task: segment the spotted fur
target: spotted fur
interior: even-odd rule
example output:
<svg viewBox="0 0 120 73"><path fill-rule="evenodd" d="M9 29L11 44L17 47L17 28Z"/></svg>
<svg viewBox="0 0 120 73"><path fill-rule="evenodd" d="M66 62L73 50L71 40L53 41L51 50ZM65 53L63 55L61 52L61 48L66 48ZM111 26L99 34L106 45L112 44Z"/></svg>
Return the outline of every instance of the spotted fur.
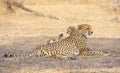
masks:
<svg viewBox="0 0 120 73"><path fill-rule="evenodd" d="M45 43L50 44L51 44L60 40L63 38L63 34L61 34L56 38L48 38L47 42Z"/></svg>
<svg viewBox="0 0 120 73"><path fill-rule="evenodd" d="M60 34L57 38L51 37L53 38L48 38L47 42L45 43L50 44L56 42L62 39L63 39L63 34ZM69 35L72 33L77 31L77 29L73 26L69 26L66 33Z"/></svg>

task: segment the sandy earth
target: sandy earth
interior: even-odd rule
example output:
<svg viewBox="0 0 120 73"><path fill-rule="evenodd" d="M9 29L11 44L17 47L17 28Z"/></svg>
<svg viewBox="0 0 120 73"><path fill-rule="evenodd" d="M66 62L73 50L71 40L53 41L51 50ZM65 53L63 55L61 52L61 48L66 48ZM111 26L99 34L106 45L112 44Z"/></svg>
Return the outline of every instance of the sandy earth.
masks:
<svg viewBox="0 0 120 73"><path fill-rule="evenodd" d="M54 15L62 19L58 20L52 19L45 17L43 17L35 16L30 13L24 11L20 9L16 8L16 12L11 14L6 12L6 11L0 1L0 44L0 73L81 73L120 73L120 50L119 52L120 46L119 47L120 37L120 23L119 16L120 11L115 12L112 8L113 4L113 0L106 1L104 0L74 0L50 0L52 1L46 0L26 0L24 3L25 6L34 10L42 12L46 14L49 14ZM97 56L89 57L78 56L76 60L71 61L67 60L58 60L51 58L40 58L36 57L24 58L3 58L3 54L9 52L20 54L20 53L24 53L28 52L36 47L37 45L45 43L47 38L50 37L57 36L61 33L64 33L66 37L66 30L68 26L75 26L82 23L86 23L91 25L93 29L94 34L92 36L88 37L88 46L93 50L98 50L107 52L111 54L111 55L115 55L115 57L101 57Z"/></svg>
<svg viewBox="0 0 120 73"><path fill-rule="evenodd" d="M17 38L13 40L23 41L22 42L22 43L19 42L13 43L10 45L5 45L0 47L0 73L119 73L120 71L120 51L118 50L120 47L119 45L120 39L100 39L96 38L88 39L88 46L93 50L98 50L110 53L110 54L115 56L116 57L109 56L111 57L106 57L94 56L90 57L78 56L76 60L62 60L50 58L46 58L34 57L36 56L31 57L9 58L4 58L3 55L5 53L11 52L16 54L20 54L28 52L31 52L29 51L35 48L32 45L33 41L35 46L37 44L44 43L40 41L43 41L47 38L34 37L32 38L25 37L23 38ZM10 40L14 38L12 38L7 39ZM24 43L27 42L29 43ZM13 48L15 49L10 49ZM42 40L40 39L42 38ZM39 40L36 40L37 39Z"/></svg>

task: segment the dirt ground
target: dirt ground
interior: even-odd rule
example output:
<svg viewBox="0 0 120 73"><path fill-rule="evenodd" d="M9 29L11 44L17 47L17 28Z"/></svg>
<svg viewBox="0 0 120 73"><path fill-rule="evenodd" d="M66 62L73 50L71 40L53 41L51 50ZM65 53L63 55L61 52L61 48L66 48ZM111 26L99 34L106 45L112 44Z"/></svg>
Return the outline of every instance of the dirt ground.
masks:
<svg viewBox="0 0 120 73"><path fill-rule="evenodd" d="M15 13L7 13L3 6L1 2L0 3L0 55L0 73L120 73L120 48L119 44L120 40L120 19L119 21L120 12L119 10L115 11L113 5L114 1L112 0L107 1L103 0L43 0L25 0L24 4L25 6L34 10L42 12L46 14L49 14L54 15L60 18L60 20L51 19L47 17L44 17L36 16L30 13L17 8ZM93 31L93 35L89 37L88 41L88 46L93 50L99 50L101 51L110 53L112 55L116 55L113 57L104 57L96 56L88 57L78 56L76 60L61 60L50 58L29 57L25 58L3 58L3 54L6 53L10 52L18 54L28 52L35 48L37 45L41 44L45 44L47 38L50 37L55 37L62 33L66 35L66 30L68 26L75 26L79 24L83 24L83 23L92 25Z"/></svg>

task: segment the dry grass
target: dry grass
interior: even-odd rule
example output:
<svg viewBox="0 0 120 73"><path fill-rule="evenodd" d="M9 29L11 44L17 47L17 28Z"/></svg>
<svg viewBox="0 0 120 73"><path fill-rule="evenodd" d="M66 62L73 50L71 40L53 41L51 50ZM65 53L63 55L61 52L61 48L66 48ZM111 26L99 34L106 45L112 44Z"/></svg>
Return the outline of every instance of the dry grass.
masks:
<svg viewBox="0 0 120 73"><path fill-rule="evenodd" d="M24 3L25 6L34 10L42 12L46 14L51 14L56 16L61 17L61 20L57 20L46 18L48 17L43 17L35 16L31 14L20 9L17 9L15 13L7 13L2 4L0 2L0 44L0 73L77 73L81 72L86 73L102 73L100 72L109 73L119 73L120 71L120 65L119 67L120 61L120 57L119 59L120 53L119 49L120 35L120 23L115 20L112 19L117 16L119 20L119 10L117 13L109 7L113 2L113 0L62 0L26 0ZM63 61L52 59L46 59L35 57L27 59L6 59L2 58L3 53L6 52L11 51L19 53L25 52L25 50L31 49L40 44L44 44L46 39L49 37L57 36L61 33L64 33L66 37L66 30L68 26L72 26L73 25L75 26L82 23L86 23L91 25L93 28L94 34L90 37L94 39L92 39L88 41L89 43L90 48L97 50L105 51L110 53L113 54L117 55L117 57L111 57L107 58L101 57L78 57L78 59L74 61L62 60ZM99 39L100 38L107 38L105 39ZM110 38L112 39L107 39Z"/></svg>
<svg viewBox="0 0 120 73"><path fill-rule="evenodd" d="M96 5L95 3L95 0L93 0L93 4L89 2L89 0L88 1L89 3L87 6L84 2L81 6L81 4L74 4L76 3L71 4L65 1L66 4L62 4L61 2L65 2L60 0L55 1L53 0L50 2L46 2L49 0L42 1L42 3L46 3L45 5L43 4L36 4L41 2L36 2L31 0L28 4L28 1L26 0L25 5L27 7L37 11L40 11L47 14L47 13L50 14L63 18L61 20L57 20L51 19L44 17L38 17L26 12L19 9L16 12L16 14L4 14L3 10L5 9L1 8L0 15L0 25L1 25L0 29L2 29L0 32L0 36L20 36L33 36L46 35L50 35L51 32L51 36L55 36L59 34L57 33L64 33L67 31L65 30L68 26L73 25L77 25L83 23L87 23L91 25L92 25L93 29L94 32L93 37L120 37L120 33L119 29L120 27L119 23L117 23L113 21L109 21L109 18L116 15L114 12L104 11L100 5L102 2L106 3L103 1L99 2L100 1L96 2L96 3L100 3ZM53 2L55 3L60 3L59 4L49 4ZM33 3L34 5L30 4ZM48 5L46 4L48 3ZM107 2L106 4L108 4Z"/></svg>
<svg viewBox="0 0 120 73"><path fill-rule="evenodd" d="M28 73L72 73L70 72L75 73L80 73L78 72L85 73L96 73L101 72L99 73L103 72L106 73L104 72L109 73L116 73L120 72L119 68L120 70L120 67L116 68L107 69L107 68L98 69L90 68L86 69L74 70L71 71L69 70L55 69L47 69L39 70L39 67L38 70L35 66L35 68L24 68L18 71L12 73L27 73L29 69L30 70L32 70Z"/></svg>

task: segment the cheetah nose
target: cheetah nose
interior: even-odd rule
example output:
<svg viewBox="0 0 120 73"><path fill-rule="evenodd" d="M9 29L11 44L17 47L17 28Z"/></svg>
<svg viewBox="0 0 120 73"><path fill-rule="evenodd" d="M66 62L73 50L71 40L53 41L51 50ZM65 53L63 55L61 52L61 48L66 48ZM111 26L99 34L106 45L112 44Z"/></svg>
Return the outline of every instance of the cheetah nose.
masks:
<svg viewBox="0 0 120 73"><path fill-rule="evenodd" d="M93 33L92 31L91 33Z"/></svg>

